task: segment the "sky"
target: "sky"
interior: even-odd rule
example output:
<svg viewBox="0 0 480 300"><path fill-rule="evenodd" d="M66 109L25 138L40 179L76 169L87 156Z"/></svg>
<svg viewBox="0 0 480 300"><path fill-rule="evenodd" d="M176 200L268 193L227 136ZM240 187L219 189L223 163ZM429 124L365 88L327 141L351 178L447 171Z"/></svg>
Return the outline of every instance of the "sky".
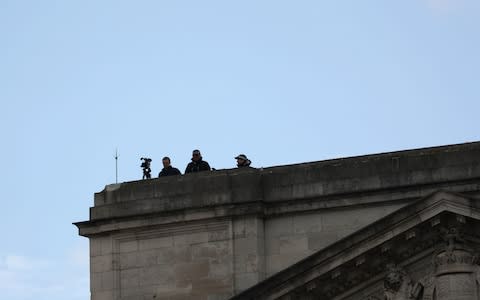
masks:
<svg viewBox="0 0 480 300"><path fill-rule="evenodd" d="M151 157L154 177L161 169L161 157L168 156L183 173L194 149L200 149L204 159L217 169L234 168L234 156L245 152L254 167L265 167L441 145L479 141L478 114L480 110L480 0L332 1L272 1L184 1L0 0L0 132L1 136L0 300L89 300L88 238L80 237L73 222L88 220L88 212L93 203L93 194L116 181L115 154L118 150L118 183L141 179L140 157Z"/></svg>

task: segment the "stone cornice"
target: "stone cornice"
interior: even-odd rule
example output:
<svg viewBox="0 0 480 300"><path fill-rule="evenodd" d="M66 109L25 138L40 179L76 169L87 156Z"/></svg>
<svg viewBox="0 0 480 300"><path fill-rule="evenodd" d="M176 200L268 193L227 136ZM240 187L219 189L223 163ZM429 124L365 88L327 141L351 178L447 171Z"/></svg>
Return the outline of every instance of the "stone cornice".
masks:
<svg viewBox="0 0 480 300"><path fill-rule="evenodd" d="M105 219L74 223L79 229L79 234L87 237L95 235L115 232L125 230L142 228L144 230L149 227L154 227L177 226L174 224L194 223L198 221L213 220L219 220L227 218L231 218L236 216L255 215L263 216L264 208L262 202L254 202L252 203L244 203L240 205L226 205L210 207L186 209L176 211L148 213L135 216L131 216L119 217L111 219Z"/></svg>

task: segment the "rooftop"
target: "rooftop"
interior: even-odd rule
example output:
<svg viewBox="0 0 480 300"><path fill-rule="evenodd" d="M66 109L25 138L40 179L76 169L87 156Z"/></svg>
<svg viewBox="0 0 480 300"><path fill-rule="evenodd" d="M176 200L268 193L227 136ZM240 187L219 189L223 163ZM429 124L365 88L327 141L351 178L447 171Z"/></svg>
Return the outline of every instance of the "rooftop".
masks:
<svg viewBox="0 0 480 300"><path fill-rule="evenodd" d="M98 230L91 231L86 228L97 227L101 224L111 224L112 220L130 218L145 218L151 215L175 216L176 221L187 215L187 211L205 217L218 217L239 214L258 214L271 215L311 209L323 209L351 205L360 205L374 201L396 200L396 194L400 194L399 199L422 197L429 193L448 185L450 191L466 192L478 190L478 180L480 176L480 142L467 143L336 159L258 169L253 168L220 170L107 185L103 191L95 194L94 205L90 210L90 221L75 223L81 228L80 233L87 235Z"/></svg>

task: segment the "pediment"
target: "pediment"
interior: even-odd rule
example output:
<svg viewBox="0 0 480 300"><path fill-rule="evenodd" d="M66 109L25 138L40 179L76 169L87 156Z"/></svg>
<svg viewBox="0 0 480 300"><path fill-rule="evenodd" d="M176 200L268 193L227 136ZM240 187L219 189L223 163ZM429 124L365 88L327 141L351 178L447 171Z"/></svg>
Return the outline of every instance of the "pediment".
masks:
<svg viewBox="0 0 480 300"><path fill-rule="evenodd" d="M321 250L239 294L230 300L262 299L364 299L362 298L341 297L371 281L379 281L385 274L386 266L392 263L408 265L414 258L427 257L445 245L445 233L451 228L461 228L465 240L470 244L477 246L480 242L480 199L475 199L465 195L443 191L439 191L408 205L350 235L326 248Z"/></svg>

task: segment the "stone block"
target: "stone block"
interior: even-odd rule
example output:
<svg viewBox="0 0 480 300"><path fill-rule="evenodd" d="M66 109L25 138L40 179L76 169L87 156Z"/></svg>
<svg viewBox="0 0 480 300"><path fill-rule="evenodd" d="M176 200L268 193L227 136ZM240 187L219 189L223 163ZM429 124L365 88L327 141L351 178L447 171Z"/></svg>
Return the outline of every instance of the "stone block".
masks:
<svg viewBox="0 0 480 300"><path fill-rule="evenodd" d="M101 280L102 290L111 290L115 288L115 281L114 283L115 276L115 272L117 271L107 271L109 272L105 272L101 273Z"/></svg>
<svg viewBox="0 0 480 300"><path fill-rule="evenodd" d="M138 261L138 255L140 255L136 252L130 252L126 253L122 253L118 255L119 261L119 265L122 270L140 267L141 265Z"/></svg>
<svg viewBox="0 0 480 300"><path fill-rule="evenodd" d="M95 256L90 258L90 266L91 272L97 273L101 272L112 271L113 269L113 260L112 255L102 255L100 256Z"/></svg>
<svg viewBox="0 0 480 300"><path fill-rule="evenodd" d="M254 285L260 281L260 277L258 273L242 273L238 274L235 274L235 285L236 291L234 292L238 293Z"/></svg>
<svg viewBox="0 0 480 300"><path fill-rule="evenodd" d="M235 273L263 273L264 271L264 257L253 253L249 254L244 254L236 255L234 264L235 268Z"/></svg>
<svg viewBox="0 0 480 300"><path fill-rule="evenodd" d="M111 237L103 237L101 238L100 239L101 251L101 255L109 254L114 252L113 245L114 247L113 240Z"/></svg>
<svg viewBox="0 0 480 300"><path fill-rule="evenodd" d="M92 293L96 293L100 291L106 291L113 290L114 288L114 271L109 271L107 272L91 273L90 276L90 281L91 283L90 288Z"/></svg>
<svg viewBox="0 0 480 300"><path fill-rule="evenodd" d="M113 252L113 245L112 238L108 236L107 237L103 236L99 237L94 237L90 239L90 256L96 256L110 254Z"/></svg>
<svg viewBox="0 0 480 300"><path fill-rule="evenodd" d="M207 297L208 295L220 293L231 292L231 281L220 280L208 278L199 278L193 282L192 293L191 292L192 299L196 299L198 295L199 296L203 296Z"/></svg>
<svg viewBox="0 0 480 300"><path fill-rule="evenodd" d="M308 238L304 235L293 235L291 236L284 236L279 238L279 254L300 253L306 253L308 250Z"/></svg>
<svg viewBox="0 0 480 300"><path fill-rule="evenodd" d="M239 238L244 238L246 235L245 221L246 217L242 216L242 217L235 218L232 220L233 232L233 237L234 239Z"/></svg>
<svg viewBox="0 0 480 300"><path fill-rule="evenodd" d="M294 227L293 232L296 234L302 234L314 232L318 232L322 230L322 219L320 213L315 213L317 214L303 214L295 215L293 218L293 225Z"/></svg>
<svg viewBox="0 0 480 300"><path fill-rule="evenodd" d="M259 241L257 238L251 237L253 238L242 238L234 240L234 245L235 249L234 252L237 253L247 254L248 253L257 253L259 250L260 244L259 246Z"/></svg>
<svg viewBox="0 0 480 300"><path fill-rule="evenodd" d="M283 216L279 217L273 218L265 220L265 235L268 236L273 237L288 236L293 234L294 230L293 221L293 217L291 216Z"/></svg>
<svg viewBox="0 0 480 300"><path fill-rule="evenodd" d="M213 242L193 245L191 246L192 256L193 260L204 258L208 258L212 260L218 259L226 255L229 255L231 251L230 246L230 241L219 241Z"/></svg>
<svg viewBox="0 0 480 300"><path fill-rule="evenodd" d="M184 287L192 284L192 282L196 281L202 278L208 277L210 270L210 266L208 260L200 260L191 263L177 264L175 266L175 277L177 285L181 287Z"/></svg>
<svg viewBox="0 0 480 300"><path fill-rule="evenodd" d="M114 291L112 290L108 291L101 291L94 293L92 293L91 298L91 300L117 300L115 299L114 298Z"/></svg>
<svg viewBox="0 0 480 300"><path fill-rule="evenodd" d="M228 241L231 239L231 235L229 231L223 230L217 230L219 231L214 231L208 232L208 242L224 241Z"/></svg>
<svg viewBox="0 0 480 300"><path fill-rule="evenodd" d="M231 277L233 272L232 269L232 259L230 256L229 259L225 259L221 261L212 263L210 263L210 266L209 277L215 279L220 279L224 280L229 278Z"/></svg>
<svg viewBox="0 0 480 300"><path fill-rule="evenodd" d="M161 252L161 250L155 249L151 250L148 250L136 252L138 253L138 259L137 257L138 264L139 266L143 266L143 267L147 266L156 265L157 264L159 259L159 255Z"/></svg>
<svg viewBox="0 0 480 300"><path fill-rule="evenodd" d="M140 268L136 268L134 269L121 270L119 271L120 277L120 283L122 291L123 292L126 290L136 291L140 284L140 277L142 269Z"/></svg>
<svg viewBox="0 0 480 300"><path fill-rule="evenodd" d="M245 219L245 233L246 237L263 237L264 235L264 220L256 217L248 217L246 218Z"/></svg>
<svg viewBox="0 0 480 300"><path fill-rule="evenodd" d="M266 277L270 276L274 274L295 263L308 256L309 253L291 253L287 254L283 254L273 255L266 256L265 261L266 259Z"/></svg>
<svg viewBox="0 0 480 300"><path fill-rule="evenodd" d="M173 245L173 237L171 236L167 236L165 237L151 238L139 240L139 245L138 243L139 249L140 251L144 250L148 250L167 247L172 247Z"/></svg>
<svg viewBox="0 0 480 300"><path fill-rule="evenodd" d="M265 240L265 255L285 254L288 253L310 252L309 249L309 240L308 235L304 234L299 234L293 235L293 234L288 236L286 235L279 237L268 236ZM264 254L259 251L259 254Z"/></svg>
<svg viewBox="0 0 480 300"><path fill-rule="evenodd" d="M307 238L309 251L314 251L322 249L340 239L337 231L322 231L324 232L312 233L308 234Z"/></svg>
<svg viewBox="0 0 480 300"><path fill-rule="evenodd" d="M122 295L121 299L119 300L145 300L146 298L142 295L138 294L140 295L133 294L135 295Z"/></svg>
<svg viewBox="0 0 480 300"><path fill-rule="evenodd" d="M101 239L97 238L91 238L89 241L89 245L90 257L102 255L101 244Z"/></svg>
<svg viewBox="0 0 480 300"><path fill-rule="evenodd" d="M192 262L192 247L190 246L185 246L181 247L176 247L172 249L173 251L173 262L176 264L188 263ZM169 256L167 255L166 254L165 258Z"/></svg>
<svg viewBox="0 0 480 300"><path fill-rule="evenodd" d="M181 248L175 248L171 247L173 248L167 248L159 249L157 252L157 259L156 264L172 264L176 262L177 262L176 256L178 252L185 251L186 253L189 249L185 247ZM181 261L183 262L187 261L191 261L191 256L190 254L182 253L184 254L179 256L182 257Z"/></svg>
<svg viewBox="0 0 480 300"><path fill-rule="evenodd" d="M218 293L210 295L207 296L207 300L225 300L231 298L233 295L234 294L230 292L228 293Z"/></svg>
<svg viewBox="0 0 480 300"><path fill-rule="evenodd" d="M139 282L140 286L147 286L151 285L162 286L171 286L172 288L175 286L175 282L174 267L170 265L152 265L154 266L143 267L139 275L140 279Z"/></svg>
<svg viewBox="0 0 480 300"><path fill-rule="evenodd" d="M357 219L358 215L360 212L359 210L343 209L337 209L339 210L334 210L326 212L322 215L322 223L324 231L331 231L353 226L358 222Z"/></svg>
<svg viewBox="0 0 480 300"><path fill-rule="evenodd" d="M247 255L246 256L245 262L246 264L246 272L249 273L257 273L263 271L261 268L261 257L255 254L249 254Z"/></svg>
<svg viewBox="0 0 480 300"><path fill-rule="evenodd" d="M247 271L247 269L246 256L242 254L240 255L235 255L234 258L234 272L235 274L240 273L246 273Z"/></svg>
<svg viewBox="0 0 480 300"><path fill-rule="evenodd" d="M173 238L174 246L176 247L180 246L191 245L201 243L207 243L209 239L209 235L208 232L195 232L197 233L175 235Z"/></svg>
<svg viewBox="0 0 480 300"><path fill-rule="evenodd" d="M265 254L268 255L279 254L280 252L280 242L279 238L268 235L267 235L265 239Z"/></svg>
<svg viewBox="0 0 480 300"><path fill-rule="evenodd" d="M148 293L152 291L148 290L145 290L139 287L135 287L137 288L126 288L121 290L121 300L130 299L128 300L135 299L143 299L143 297L144 293Z"/></svg>
<svg viewBox="0 0 480 300"><path fill-rule="evenodd" d="M120 240L119 243L119 252L122 253L130 252L134 252L138 250L138 240L129 240L123 241L125 240Z"/></svg>
<svg viewBox="0 0 480 300"><path fill-rule="evenodd" d="M185 295L181 294L177 295L172 295L167 298L168 297L163 297L161 296L156 298L160 299L177 300L190 300L194 299L190 294ZM195 299L202 300L206 300L206 297L204 296L196 296L199 298L195 298Z"/></svg>
<svg viewBox="0 0 480 300"><path fill-rule="evenodd" d="M102 289L102 274L104 273L98 273L90 272L90 289L91 293L95 293L101 291Z"/></svg>

